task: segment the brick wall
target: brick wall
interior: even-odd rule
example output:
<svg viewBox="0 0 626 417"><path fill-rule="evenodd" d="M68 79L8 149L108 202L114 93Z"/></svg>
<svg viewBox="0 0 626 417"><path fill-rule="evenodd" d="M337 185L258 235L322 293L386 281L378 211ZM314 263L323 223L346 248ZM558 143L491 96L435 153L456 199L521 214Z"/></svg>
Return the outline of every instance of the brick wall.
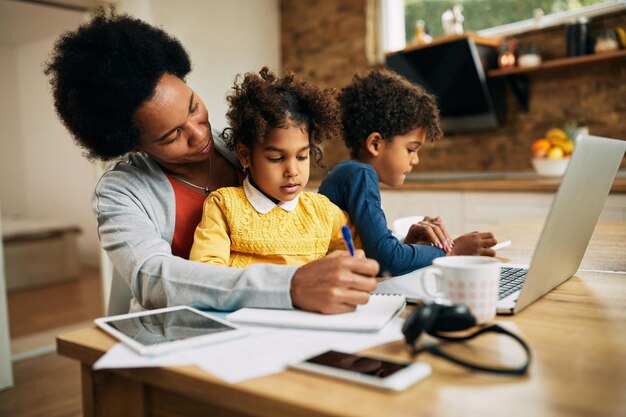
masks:
<svg viewBox="0 0 626 417"><path fill-rule="evenodd" d="M298 75L323 86L341 88L350 82L355 71L368 69L368 65L365 52L366 25L365 0L281 0L281 33L282 65L283 71L292 71ZM341 141L334 141L323 145L324 161L329 169L342 160L349 158L349 153ZM312 166L311 178L322 178L326 170Z"/></svg>
<svg viewBox="0 0 626 417"><path fill-rule="evenodd" d="M420 154L419 171L518 171L531 170L529 149L532 142L549 128L571 123L588 126L592 134L603 136L626 139L626 58L612 61L529 74L529 112L522 111L513 93L507 88L507 112L505 122L497 129L476 133L451 135L436 143L427 145ZM323 85L341 88L349 82L354 72L368 67L365 52L365 12L366 0L281 0L282 68ZM564 57L566 49L565 28L561 26L527 33L517 37L521 46L531 43L537 44L544 60ZM611 15L593 18L590 22L590 30L592 34L619 26L626 28L626 11ZM342 143L331 143L324 146L325 160L329 168L349 156ZM319 169L312 172L312 178L320 178L325 172Z"/></svg>

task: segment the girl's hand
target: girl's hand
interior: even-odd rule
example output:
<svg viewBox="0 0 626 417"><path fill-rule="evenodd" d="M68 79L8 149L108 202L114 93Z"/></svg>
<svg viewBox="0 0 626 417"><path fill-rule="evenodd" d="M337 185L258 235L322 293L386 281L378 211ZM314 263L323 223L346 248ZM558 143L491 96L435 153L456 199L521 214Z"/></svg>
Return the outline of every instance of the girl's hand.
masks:
<svg viewBox="0 0 626 417"><path fill-rule="evenodd" d="M448 252L452 251L454 244L454 242L449 235L441 217L430 217L426 216L423 220L411 226L403 243L412 244L422 244L435 246Z"/></svg>
<svg viewBox="0 0 626 417"><path fill-rule="evenodd" d="M491 247L495 245L497 241L492 233L488 232L480 233L482 232L472 232L467 234L466 234L459 237L454 240L454 245L451 251L447 251L447 256L460 255L466 255L495 256L496 252Z"/></svg>

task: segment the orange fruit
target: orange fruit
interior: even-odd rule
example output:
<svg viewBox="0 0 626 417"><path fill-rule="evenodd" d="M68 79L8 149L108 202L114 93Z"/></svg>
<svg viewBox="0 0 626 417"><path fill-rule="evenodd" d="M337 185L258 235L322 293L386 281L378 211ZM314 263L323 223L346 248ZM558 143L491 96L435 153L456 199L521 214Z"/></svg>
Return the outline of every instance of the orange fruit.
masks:
<svg viewBox="0 0 626 417"><path fill-rule="evenodd" d="M541 139L537 139L533 144L531 148L533 152L541 149L546 150L548 150L552 145L550 141L546 139L542 138Z"/></svg>
<svg viewBox="0 0 626 417"><path fill-rule="evenodd" d="M545 157L548 151L552 146L551 142L546 139L542 138L536 140L531 147L531 152L534 158L541 158Z"/></svg>

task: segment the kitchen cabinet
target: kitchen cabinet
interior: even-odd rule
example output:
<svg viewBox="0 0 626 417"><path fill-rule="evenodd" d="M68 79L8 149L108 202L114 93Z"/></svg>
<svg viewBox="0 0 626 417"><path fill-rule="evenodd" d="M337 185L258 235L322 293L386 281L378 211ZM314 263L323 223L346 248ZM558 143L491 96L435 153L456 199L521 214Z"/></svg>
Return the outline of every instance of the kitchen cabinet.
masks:
<svg viewBox="0 0 626 417"><path fill-rule="evenodd" d="M402 217L419 215L440 216L444 219L444 223L451 234L459 234L460 231L465 229L464 198L464 192L450 192L428 191L421 192L409 191L382 190L381 195L382 204L390 229L394 219Z"/></svg>
<svg viewBox="0 0 626 417"><path fill-rule="evenodd" d="M555 193L535 192L481 192L461 190L457 191L420 191L382 190L381 196L383 205L390 228L392 223L396 218L417 215L442 216L450 234L454 236L476 230L482 231L489 230L490 225L509 219L545 219L549 212ZM601 216L601 220L626 222L626 194L617 193L609 195Z"/></svg>

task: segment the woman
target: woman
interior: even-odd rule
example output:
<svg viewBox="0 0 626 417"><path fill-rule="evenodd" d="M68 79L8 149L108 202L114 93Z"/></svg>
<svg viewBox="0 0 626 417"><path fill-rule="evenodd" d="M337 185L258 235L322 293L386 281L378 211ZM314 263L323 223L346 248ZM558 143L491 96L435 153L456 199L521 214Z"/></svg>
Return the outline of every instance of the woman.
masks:
<svg viewBox="0 0 626 417"><path fill-rule="evenodd" d="M97 217L100 241L118 273L128 285L132 293L130 311L180 305L225 310L232 310L242 307L298 308L327 313L347 312L368 301L370 291L374 289L378 264L373 260L353 258L343 251L301 267L259 264L245 270L208 265L187 260L204 199L208 193L220 187L238 185L238 172L234 155L228 151L219 135L212 133L207 110L200 98L184 81L191 68L189 57L179 41L159 29L126 15L107 16L102 13L76 31L66 33L58 40L46 69L52 86L57 114L90 158L104 160L120 158L98 181L93 199L93 207Z"/></svg>

